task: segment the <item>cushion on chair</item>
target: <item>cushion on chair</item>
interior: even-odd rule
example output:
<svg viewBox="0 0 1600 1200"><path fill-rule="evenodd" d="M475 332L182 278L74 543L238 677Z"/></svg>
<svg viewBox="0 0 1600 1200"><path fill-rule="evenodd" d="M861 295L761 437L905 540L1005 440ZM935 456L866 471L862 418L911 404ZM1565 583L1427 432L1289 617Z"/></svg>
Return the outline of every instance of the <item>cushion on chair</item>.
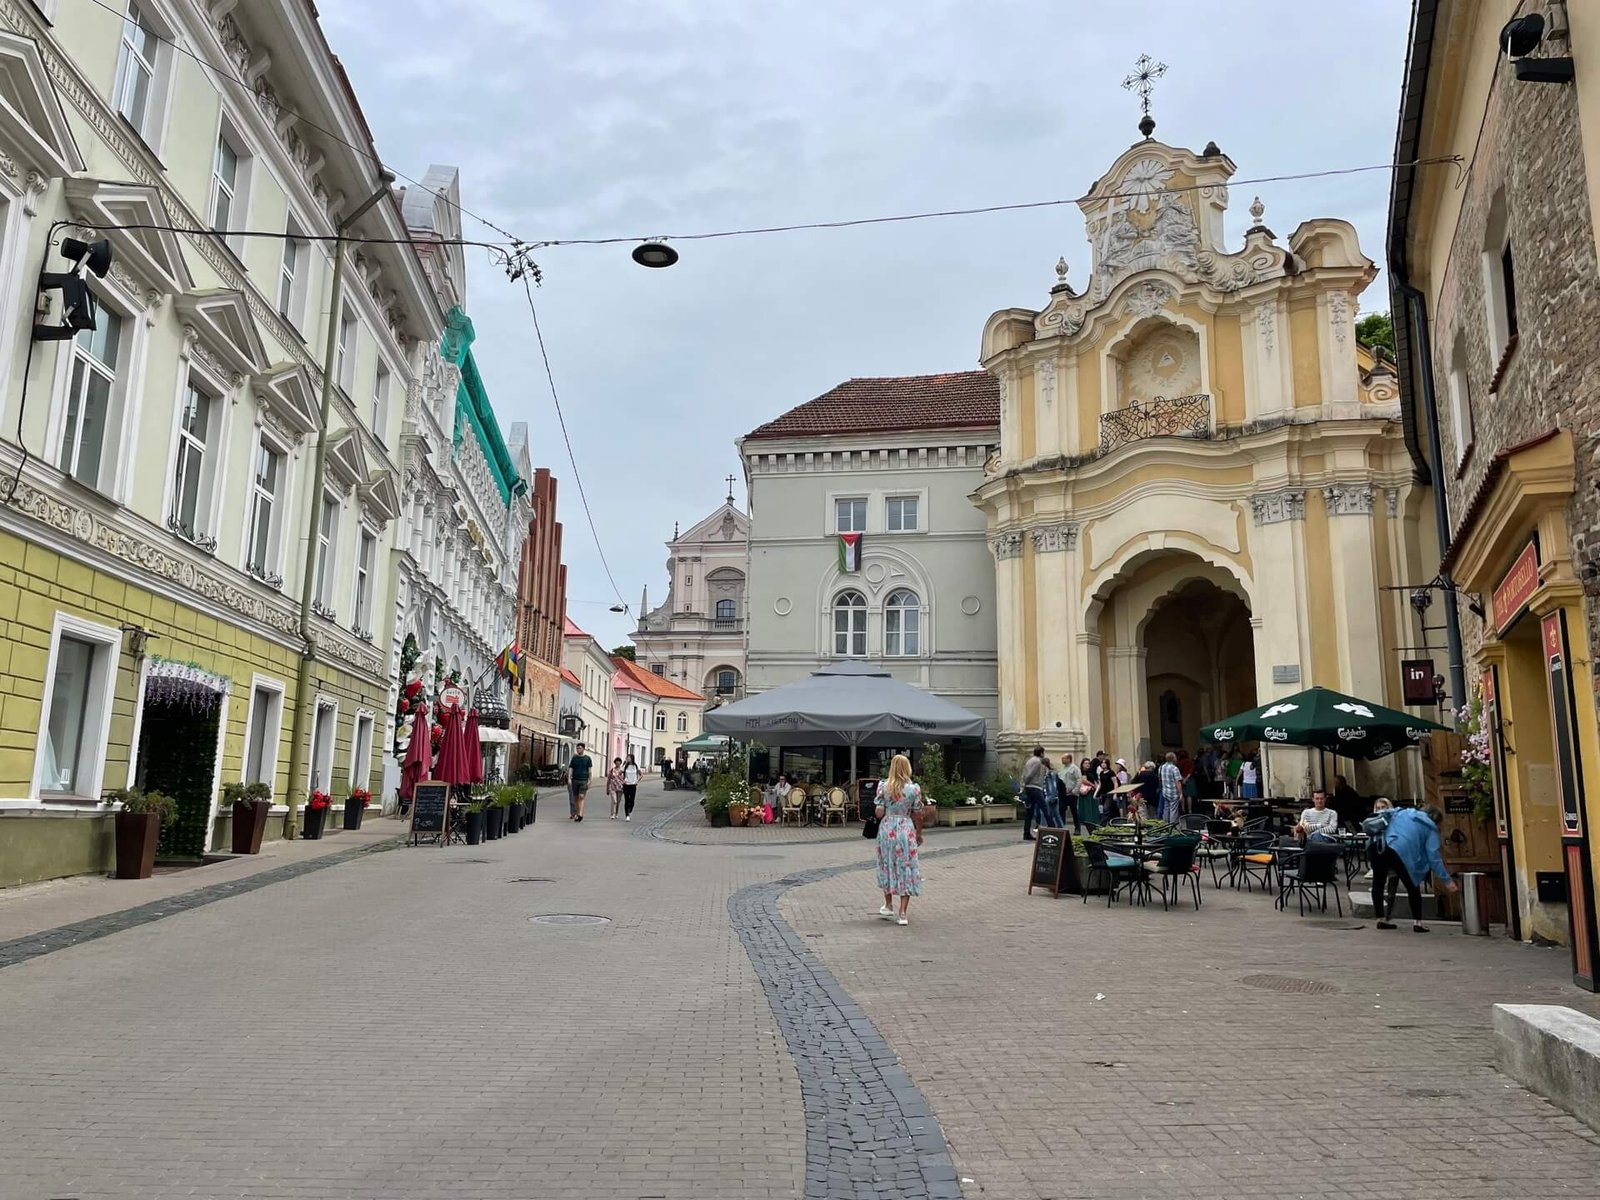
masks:
<svg viewBox="0 0 1600 1200"><path fill-rule="evenodd" d="M1108 866L1114 868L1125 868L1134 866L1134 860L1130 857L1107 853L1106 860Z"/></svg>
<svg viewBox="0 0 1600 1200"><path fill-rule="evenodd" d="M1257 853L1259 854L1249 854L1244 856L1244 860L1253 864L1264 865L1270 864L1275 860L1272 854Z"/></svg>

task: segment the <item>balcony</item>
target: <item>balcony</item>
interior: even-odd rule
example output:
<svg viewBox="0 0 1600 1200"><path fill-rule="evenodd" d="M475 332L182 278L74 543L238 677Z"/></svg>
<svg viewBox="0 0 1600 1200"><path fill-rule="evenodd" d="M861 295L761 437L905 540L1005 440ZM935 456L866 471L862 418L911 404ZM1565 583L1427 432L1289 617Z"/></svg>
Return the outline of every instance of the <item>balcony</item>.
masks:
<svg viewBox="0 0 1600 1200"><path fill-rule="evenodd" d="M1206 393L1169 399L1157 396L1146 405L1136 401L1127 407L1105 413L1100 420L1099 453L1104 454L1129 443L1153 438L1170 437L1209 439L1212 435L1210 396Z"/></svg>

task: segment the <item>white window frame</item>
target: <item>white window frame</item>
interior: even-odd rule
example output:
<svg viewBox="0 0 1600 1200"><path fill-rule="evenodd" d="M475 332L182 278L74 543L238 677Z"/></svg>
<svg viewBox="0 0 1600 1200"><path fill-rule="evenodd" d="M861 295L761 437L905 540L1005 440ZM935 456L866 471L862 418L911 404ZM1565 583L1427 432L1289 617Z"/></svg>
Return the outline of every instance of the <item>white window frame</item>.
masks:
<svg viewBox="0 0 1600 1200"><path fill-rule="evenodd" d="M844 588L834 596L829 609L829 630L834 657L867 658L867 622L868 604L864 593L856 588ZM846 630L842 631L838 629L838 618L841 611L852 614ZM858 605L842 603L846 597L854 596L862 602ZM859 614L859 626L855 619ZM846 648L840 649L841 644Z"/></svg>
<svg viewBox="0 0 1600 1200"><path fill-rule="evenodd" d="M347 301L342 306L338 318L335 366L335 382L348 396L352 393L360 340L359 317Z"/></svg>
<svg viewBox="0 0 1600 1200"><path fill-rule="evenodd" d="M336 765L337 727L339 708L337 698L318 692L314 698L313 720L307 734L309 741L306 769L306 794L308 798L313 790L326 791L331 798L333 794L332 778ZM317 760L318 752L317 737L323 712L328 713L328 735L327 778L318 783L312 783L317 774Z"/></svg>
<svg viewBox="0 0 1600 1200"><path fill-rule="evenodd" d="M352 625L363 631L370 631L379 539L377 533L363 521L358 526L357 551L354 561L354 575L352 597ZM362 560L362 553L371 546L371 560L364 564Z"/></svg>
<svg viewBox="0 0 1600 1200"><path fill-rule="evenodd" d="M892 590L886 599L883 610L884 618L884 653L886 657L898 657L913 658L921 656L924 639L921 596L914 590L903 586ZM915 627L910 630L909 646L905 621L908 614L914 619ZM914 602L910 604L894 604L897 597L908 596Z"/></svg>
<svg viewBox="0 0 1600 1200"><path fill-rule="evenodd" d="M907 533L922 532L921 515L923 496L919 493L901 493L886 496L884 508L885 521L884 527L886 533ZM913 523L908 526L904 525L904 505L909 502L913 507ZM902 526L896 529L893 518L896 504L900 506Z"/></svg>
<svg viewBox="0 0 1600 1200"><path fill-rule="evenodd" d="M167 123L172 77L172 29L162 21L158 9L148 0L130 0L125 8L120 32L117 63L110 100L112 109L127 126L134 131L149 149L160 158ZM131 64L134 59L150 75L144 110L137 122L124 112ZM127 24L136 9L140 18L139 24L151 34L155 44L153 60L145 58L127 36Z"/></svg>
<svg viewBox="0 0 1600 1200"><path fill-rule="evenodd" d="M375 732L375 714L367 708L357 708L355 713L350 752L349 785L351 789L371 790L371 776L372 754Z"/></svg>
<svg viewBox="0 0 1600 1200"><path fill-rule="evenodd" d="M120 332L101 441L99 470L95 481L80 480L64 460L74 380L80 361L86 371L105 376L105 365L80 342L88 331L81 332L68 343L68 352L59 356L61 382L49 442L52 452L50 462L75 481L113 499L119 498L121 481L125 476L125 449L130 423L126 418L132 408L128 398L140 368L142 321L134 314L113 303L101 303L97 329L109 312L120 322ZM105 301L105 288L96 292Z"/></svg>
<svg viewBox="0 0 1600 1200"><path fill-rule="evenodd" d="M1513 333L1512 324L1517 321L1514 296L1509 297L1503 266L1503 256L1511 246L1507 203L1502 190L1494 196L1485 228L1482 261L1484 288L1485 316L1489 342L1491 372L1497 371L1509 345ZM1513 274L1515 270L1515 255L1513 251ZM1515 293L1515 279L1510 290Z"/></svg>
<svg viewBox="0 0 1600 1200"><path fill-rule="evenodd" d="M676 716L676 731L681 734L687 733L688 725L688 719L687 714L683 712L679 712Z"/></svg>
<svg viewBox="0 0 1600 1200"><path fill-rule="evenodd" d="M1458 337L1452 352L1447 384L1447 391L1453 434L1455 454L1455 465L1459 468L1466 458L1475 440L1475 431L1471 405L1470 385L1467 370L1464 340Z"/></svg>
<svg viewBox="0 0 1600 1200"><path fill-rule="evenodd" d="M667 720L665 712L657 710L654 715L654 724L656 732L666 732L667 728Z"/></svg>
<svg viewBox="0 0 1600 1200"><path fill-rule="evenodd" d="M303 229L291 214L286 221L277 288L275 294L279 314L298 330L304 332L305 299L308 288L311 257L309 241L305 238Z"/></svg>
<svg viewBox="0 0 1600 1200"><path fill-rule="evenodd" d="M240 568L248 574L254 542L256 506L258 493L256 461L264 447L280 458L278 489L272 499L271 525L267 540L267 557L272 561L254 564L265 574L281 576L284 545L283 531L287 514L288 498L291 494L290 479L290 452L260 428L252 441L251 456L247 473L247 502L245 506Z"/></svg>
<svg viewBox="0 0 1600 1200"><path fill-rule="evenodd" d="M324 508L319 510L317 528L317 550L314 562L314 596L325 608L332 609L338 570L338 543L343 514L342 497L330 490L324 492L323 501ZM331 522L325 519L331 511Z"/></svg>
<svg viewBox="0 0 1600 1200"><path fill-rule="evenodd" d="M99 803L104 787L104 776L122 642L121 630L89 621L58 610L54 617L44 678L42 703L35 747L30 799L38 802ZM96 646L91 662L91 675L82 726L82 742L77 773L88 785L67 794L43 787L43 752L54 695L59 648L64 635ZM84 754L90 755L88 770L84 769Z"/></svg>
<svg viewBox="0 0 1600 1200"><path fill-rule="evenodd" d="M250 783L249 765L251 736L255 725L258 700L262 693L266 694L267 711L265 718L269 723L265 728L262 743L262 772L265 776L264 782L276 792L276 777L280 754L283 709L286 686L283 681L254 672L251 682L250 702L248 707L243 748L240 764L240 782Z"/></svg>
<svg viewBox="0 0 1600 1200"><path fill-rule="evenodd" d="M832 527L834 534L858 532L865 533L869 522L870 497L863 495L841 495L831 497ZM851 514L853 520L856 510L855 506L859 506L860 514L860 527L845 528L841 527L841 517L840 506L846 504L852 505Z"/></svg>
<svg viewBox="0 0 1600 1200"><path fill-rule="evenodd" d="M193 444L200 447L201 476L197 491L196 518L191 533L177 535L191 541L215 536L217 524L217 481L222 478L221 459L226 444L225 423L228 407L223 393L204 372L197 371L191 359L186 370L181 371L178 392L174 406L163 518L177 521L182 491L179 475L183 468L183 457L186 447ZM209 400L208 439L203 443L196 443L185 427L184 418L191 389Z"/></svg>
<svg viewBox="0 0 1600 1200"><path fill-rule="evenodd" d="M250 216L254 161L254 153L239 127L225 112L220 115L215 141L207 211L207 222L214 231L247 229ZM225 144L235 155L235 178L231 187L223 180L220 172L222 149ZM244 238L235 236L223 239L236 256L243 256ZM219 197L226 194L228 198L228 217L219 224L217 208Z"/></svg>
<svg viewBox="0 0 1600 1200"><path fill-rule="evenodd" d="M389 411L389 402L392 379L392 374L386 362L381 357L374 372L372 430L380 445L388 446L386 436Z"/></svg>

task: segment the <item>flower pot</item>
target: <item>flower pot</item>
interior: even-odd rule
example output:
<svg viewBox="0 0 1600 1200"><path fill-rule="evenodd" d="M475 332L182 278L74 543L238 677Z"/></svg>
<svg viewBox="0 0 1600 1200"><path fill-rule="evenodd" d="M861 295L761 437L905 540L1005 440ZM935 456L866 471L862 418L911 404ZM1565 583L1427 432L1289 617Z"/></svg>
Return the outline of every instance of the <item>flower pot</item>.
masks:
<svg viewBox="0 0 1600 1200"><path fill-rule="evenodd" d="M938 810L938 825L950 827L981 824L983 817L983 809L978 806L966 806L944 806Z"/></svg>
<svg viewBox="0 0 1600 1200"><path fill-rule="evenodd" d="M140 813L118 812L115 817L116 879L144 879L152 876L160 827L160 815L156 813Z"/></svg>
<svg viewBox="0 0 1600 1200"><path fill-rule="evenodd" d="M505 815L505 808L495 806L485 810L486 820L486 840L496 840L503 836Z"/></svg>
<svg viewBox="0 0 1600 1200"><path fill-rule="evenodd" d="M344 810L343 821L343 827L347 830L357 830L361 828L364 811L364 806L358 802L347 800Z"/></svg>
<svg viewBox="0 0 1600 1200"><path fill-rule="evenodd" d="M476 845L482 842L484 834L484 812L466 812L466 840L468 845Z"/></svg>
<svg viewBox="0 0 1600 1200"><path fill-rule="evenodd" d="M264 832L272 802L266 800L247 801L232 804L232 852L236 854L258 854L261 848Z"/></svg>
<svg viewBox="0 0 1600 1200"><path fill-rule="evenodd" d="M508 825L508 832L517 833L522 827L522 806L520 802L514 802L509 806Z"/></svg>
<svg viewBox="0 0 1600 1200"><path fill-rule="evenodd" d="M708 820L713 827L728 827L730 824L730 815L726 810L724 811L708 815Z"/></svg>
<svg viewBox="0 0 1600 1200"><path fill-rule="evenodd" d="M733 803L728 806L727 815L731 825L745 825L749 806L739 803Z"/></svg>
<svg viewBox="0 0 1600 1200"><path fill-rule="evenodd" d="M526 820L527 826L532 824L536 821L536 816L538 796L534 795L527 805Z"/></svg>
<svg viewBox="0 0 1600 1200"><path fill-rule="evenodd" d="M318 840L322 838L327 817L328 809L324 807L318 808L307 807L303 812L302 828L301 837L305 840Z"/></svg>

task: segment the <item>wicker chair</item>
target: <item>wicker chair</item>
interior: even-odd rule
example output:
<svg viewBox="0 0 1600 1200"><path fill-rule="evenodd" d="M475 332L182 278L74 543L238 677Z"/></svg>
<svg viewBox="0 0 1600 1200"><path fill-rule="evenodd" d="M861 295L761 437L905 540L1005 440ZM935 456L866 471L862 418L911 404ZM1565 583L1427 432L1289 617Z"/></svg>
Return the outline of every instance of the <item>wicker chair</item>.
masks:
<svg viewBox="0 0 1600 1200"><path fill-rule="evenodd" d="M823 816L824 825L833 823L835 819L842 825L846 823L846 794L843 789L833 788L828 795L827 804Z"/></svg>
<svg viewBox="0 0 1600 1200"><path fill-rule="evenodd" d="M792 819L796 825L803 824L805 795L798 789L792 789L785 798L780 813L780 824L786 824Z"/></svg>

